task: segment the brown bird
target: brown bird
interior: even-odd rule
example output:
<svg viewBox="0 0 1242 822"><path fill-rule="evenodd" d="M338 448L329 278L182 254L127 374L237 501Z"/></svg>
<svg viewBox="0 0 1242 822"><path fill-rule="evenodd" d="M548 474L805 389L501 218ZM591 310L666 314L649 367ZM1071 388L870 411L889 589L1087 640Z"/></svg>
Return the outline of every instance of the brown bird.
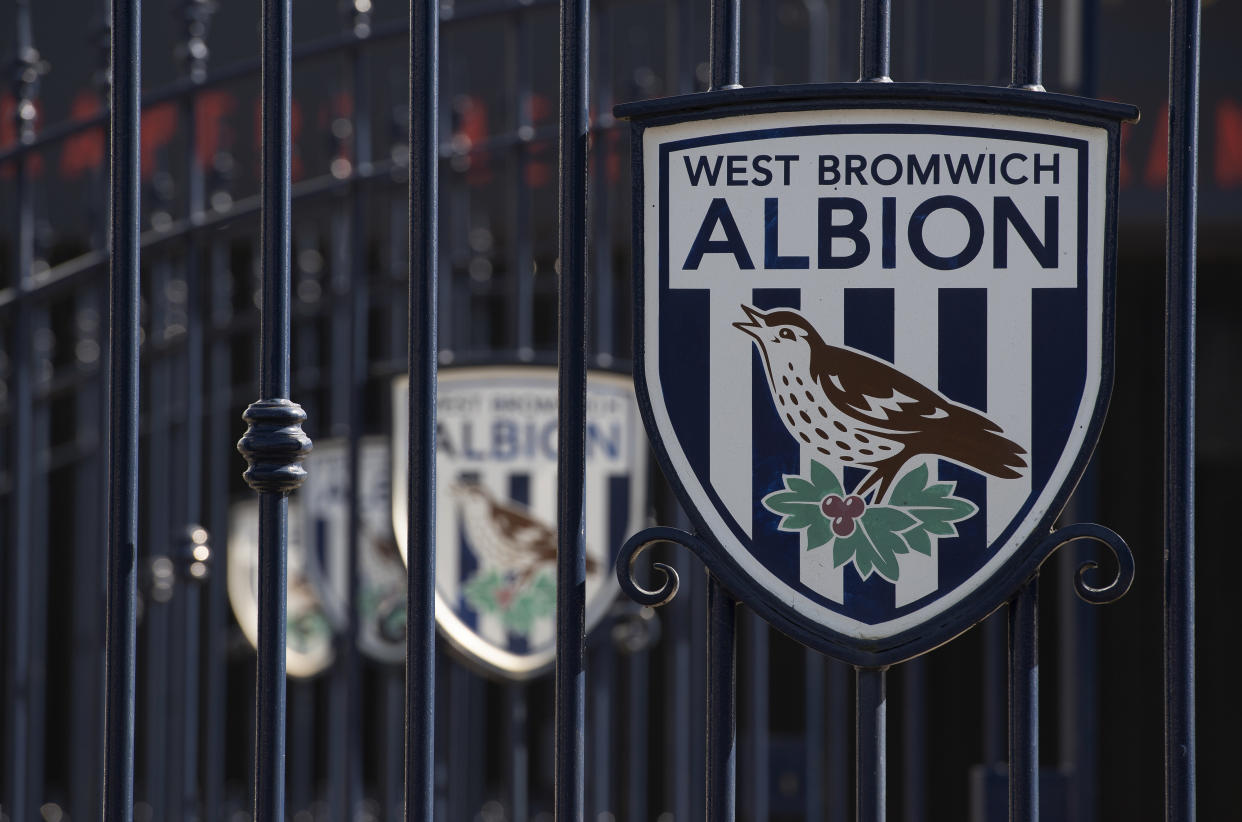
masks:
<svg viewBox="0 0 1242 822"><path fill-rule="evenodd" d="M524 584L543 564L555 562L557 554L557 537L556 528L537 519L527 510L515 503L495 499L488 490L478 483L457 483L450 490L459 501L468 540L484 559L501 570L519 575L519 584ZM596 563L589 555L586 559L586 573L595 573Z"/></svg>
<svg viewBox="0 0 1242 822"><path fill-rule="evenodd" d="M854 493L860 497L874 488L873 503L881 502L905 463L921 455L935 455L998 478L1017 478L1026 464L1022 447L1003 436L1002 428L975 410L951 401L883 361L853 349L828 345L805 317L791 309L777 309L767 312L742 304L748 321L732 324L753 338L762 356L774 404L792 437L839 465L869 468L870 472Z"/></svg>

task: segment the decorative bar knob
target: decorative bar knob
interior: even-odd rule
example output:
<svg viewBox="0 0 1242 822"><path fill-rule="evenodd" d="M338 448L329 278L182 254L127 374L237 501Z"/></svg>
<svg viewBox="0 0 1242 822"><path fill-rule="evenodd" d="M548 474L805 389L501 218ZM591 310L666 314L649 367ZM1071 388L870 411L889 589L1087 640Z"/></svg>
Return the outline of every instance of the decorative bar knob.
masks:
<svg viewBox="0 0 1242 822"><path fill-rule="evenodd" d="M287 494L300 486L307 475L301 463L312 450L312 442L300 426L307 416L299 405L287 399L259 400L249 406L242 417L250 426L237 445L238 450L250 464L243 476L251 488L258 492Z"/></svg>

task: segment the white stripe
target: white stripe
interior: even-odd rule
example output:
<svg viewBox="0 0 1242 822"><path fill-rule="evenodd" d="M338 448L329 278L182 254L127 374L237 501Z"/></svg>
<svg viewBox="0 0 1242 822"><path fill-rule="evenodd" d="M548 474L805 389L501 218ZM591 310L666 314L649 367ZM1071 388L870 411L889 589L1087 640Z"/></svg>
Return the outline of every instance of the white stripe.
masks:
<svg viewBox="0 0 1242 822"><path fill-rule="evenodd" d="M932 284L919 284L894 290L894 366L931 389L938 389L938 288ZM912 551L898 556L899 578L895 585L895 606L901 607L935 592L938 588L938 537L930 536L931 556ZM938 459L927 459L930 480L938 479ZM917 461L906 464L907 470L916 467Z"/></svg>
<svg viewBox="0 0 1242 822"><path fill-rule="evenodd" d="M806 532L801 531L799 543L799 580L809 588L833 602L844 603L844 576L845 566L833 567L831 546L827 545L808 551ZM825 291L815 299L806 301L811 294L809 289L803 291L804 302L801 311L820 333L827 344L840 346L843 342L844 330L844 291L838 288ZM802 447L800 459L800 473L804 476L809 475L811 458L814 453L813 449Z"/></svg>
<svg viewBox="0 0 1242 822"><path fill-rule="evenodd" d="M752 303L751 287L739 289L720 287L711 289L710 326L721 330L717 338L706 341L710 352L709 409L709 462L710 484L716 490L724 506L748 537L753 534L752 408L751 387L752 337L730 325L735 320L746 320L740 305Z"/></svg>
<svg viewBox="0 0 1242 822"><path fill-rule="evenodd" d="M1032 346L1032 292L1028 286L1016 286L1012 288L988 288L987 333L987 417L999 425L1007 438L1015 442L1026 452L1027 467L1020 478L987 478L986 536L989 544L993 543L1019 510L1031 492L1030 466L1032 398L1030 393Z"/></svg>

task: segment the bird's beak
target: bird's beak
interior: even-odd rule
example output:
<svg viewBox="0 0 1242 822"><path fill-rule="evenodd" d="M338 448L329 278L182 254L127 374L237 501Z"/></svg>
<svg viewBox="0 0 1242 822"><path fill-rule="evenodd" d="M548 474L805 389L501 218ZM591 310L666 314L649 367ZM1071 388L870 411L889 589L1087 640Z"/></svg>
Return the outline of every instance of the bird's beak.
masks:
<svg viewBox="0 0 1242 822"><path fill-rule="evenodd" d="M758 329L766 327L765 315L756 309L742 303L741 308L748 318L749 322L738 321L733 323L734 327L755 338L759 339Z"/></svg>

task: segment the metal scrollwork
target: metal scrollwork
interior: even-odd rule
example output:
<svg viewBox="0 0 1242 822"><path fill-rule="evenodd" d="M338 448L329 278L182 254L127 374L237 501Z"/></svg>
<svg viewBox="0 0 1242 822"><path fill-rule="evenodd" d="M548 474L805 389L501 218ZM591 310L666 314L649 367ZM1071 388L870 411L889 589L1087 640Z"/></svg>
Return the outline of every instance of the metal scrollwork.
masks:
<svg viewBox="0 0 1242 822"><path fill-rule="evenodd" d="M661 585L653 590L645 588L635 580L633 573L635 564L640 555L655 544L666 542L676 544L690 549L703 561L707 556L707 546L697 535L671 527L652 527L639 532L630 537L619 551L616 562L616 571L619 584L627 596L642 605L656 607L665 604L673 599L678 590L679 578L674 568L663 562L653 562L652 569L662 575Z"/></svg>
<svg viewBox="0 0 1242 822"><path fill-rule="evenodd" d="M1106 585L1094 586L1087 582L1086 575L1101 566L1094 560L1086 560L1079 568L1075 578L1075 591L1080 598L1091 604L1107 604L1119 600L1131 587L1135 574L1135 562L1132 552L1122 537L1107 527L1094 523L1080 523L1061 528L1049 534L1041 544L1038 553L1046 558L1065 545L1084 539L1100 543L1109 549L1118 564L1115 576Z"/></svg>

